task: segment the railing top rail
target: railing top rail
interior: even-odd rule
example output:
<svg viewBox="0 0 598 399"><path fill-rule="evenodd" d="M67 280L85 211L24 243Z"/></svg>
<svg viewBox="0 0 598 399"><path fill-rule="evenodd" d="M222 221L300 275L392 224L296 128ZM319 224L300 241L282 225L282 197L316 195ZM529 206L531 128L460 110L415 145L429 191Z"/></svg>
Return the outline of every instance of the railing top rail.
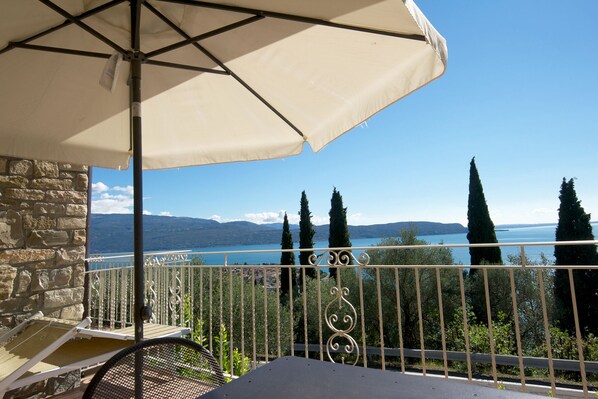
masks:
<svg viewBox="0 0 598 399"><path fill-rule="evenodd" d="M160 256L184 253L188 255L223 255L246 254L274 253L291 252L331 252L354 251L400 250L434 248L467 248L490 247L521 247L544 246L577 245L598 245L598 240L587 240L583 241L562 241L528 242L496 243L466 244L439 244L417 245L385 246L365 246L343 247L328 248L324 247L313 248L275 249L237 250L227 251L205 251L179 250L160 252L149 252L144 255L149 256ZM115 259L120 259L131 258L133 254L113 255L105 255L98 254L91 256L85 260L91 262L100 260L105 261Z"/></svg>

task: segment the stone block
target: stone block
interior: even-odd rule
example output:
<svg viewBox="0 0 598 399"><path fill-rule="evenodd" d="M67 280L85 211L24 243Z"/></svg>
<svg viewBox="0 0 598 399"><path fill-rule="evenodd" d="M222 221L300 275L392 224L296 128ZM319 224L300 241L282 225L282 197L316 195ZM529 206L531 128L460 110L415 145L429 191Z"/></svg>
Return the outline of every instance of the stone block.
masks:
<svg viewBox="0 0 598 399"><path fill-rule="evenodd" d="M80 173L79 175L78 173L74 180L74 188L79 191L87 191L88 187L88 178L87 174Z"/></svg>
<svg viewBox="0 0 598 399"><path fill-rule="evenodd" d="M85 251L85 246L81 246L76 248L68 249L62 248L56 251L56 265L58 266L71 265L76 263L80 263L84 261Z"/></svg>
<svg viewBox="0 0 598 399"><path fill-rule="evenodd" d="M0 158L0 174L2 174L6 173L7 166L8 164L8 159L4 158Z"/></svg>
<svg viewBox="0 0 598 399"><path fill-rule="evenodd" d="M62 171L84 172L88 172L88 166L84 165L80 165L67 163L59 163L59 169Z"/></svg>
<svg viewBox="0 0 598 399"><path fill-rule="evenodd" d="M56 251L52 249L16 249L10 250L0 251L0 264L7 264L14 265L18 264L42 261L53 260L56 254Z"/></svg>
<svg viewBox="0 0 598 399"><path fill-rule="evenodd" d="M76 175L76 173L66 172L61 171L59 175L59 178L66 179L74 179Z"/></svg>
<svg viewBox="0 0 598 399"><path fill-rule="evenodd" d="M79 387L81 382L81 373L79 370L75 370L50 379L48 380L46 385L45 394L49 396L53 395L57 395L71 390Z"/></svg>
<svg viewBox="0 0 598 399"><path fill-rule="evenodd" d="M62 309L60 314L60 318L62 319L71 320L76 320L78 321L82 319L84 308L83 304L77 304L75 305L69 306Z"/></svg>
<svg viewBox="0 0 598 399"><path fill-rule="evenodd" d="M46 216L35 217L31 215L23 215L23 227L28 230L38 229L41 230L47 230L56 228L57 222L55 218Z"/></svg>
<svg viewBox="0 0 598 399"><path fill-rule="evenodd" d="M44 269L35 270L32 276L31 285L31 291L34 292L47 290L49 287L49 282L50 280L49 275L49 271Z"/></svg>
<svg viewBox="0 0 598 399"><path fill-rule="evenodd" d="M25 299L22 303L22 311L32 313L37 311L41 308L40 303L40 298L41 298L39 294L37 294L29 297Z"/></svg>
<svg viewBox="0 0 598 399"><path fill-rule="evenodd" d="M11 297L13 291L14 281L17 274L17 269L8 264L0 264L0 300L5 300ZM5 312L0 312L1 313Z"/></svg>
<svg viewBox="0 0 598 399"><path fill-rule="evenodd" d="M33 165L31 161L27 160L11 160L9 163L9 173L13 175L30 176L33 171Z"/></svg>
<svg viewBox="0 0 598 399"><path fill-rule="evenodd" d="M13 210L9 210L4 212L0 212L0 249L15 248L21 247L24 243L23 239L24 239L22 226L23 224L21 215L17 212Z"/></svg>
<svg viewBox="0 0 598 399"><path fill-rule="evenodd" d="M55 259L50 259L52 260L37 262L27 264L28 267L34 270L45 269L50 269L55 267Z"/></svg>
<svg viewBox="0 0 598 399"><path fill-rule="evenodd" d="M64 217L62 217L57 219L57 228L64 229L85 229L87 223L86 218Z"/></svg>
<svg viewBox="0 0 598 399"><path fill-rule="evenodd" d="M44 248L56 246L60 246L65 245L69 243L69 236L66 231L46 230L32 230L27 239L27 246L30 248Z"/></svg>
<svg viewBox="0 0 598 399"><path fill-rule="evenodd" d="M17 278L15 287L16 289L16 293L20 295L21 294L27 293L30 288L32 277L31 273L27 270L21 270Z"/></svg>
<svg viewBox="0 0 598 399"><path fill-rule="evenodd" d="M85 245L86 241L86 230L74 230L72 234L72 244L75 245Z"/></svg>
<svg viewBox="0 0 598 399"><path fill-rule="evenodd" d="M0 175L0 188L26 188L29 183L29 179L21 176L12 176Z"/></svg>
<svg viewBox="0 0 598 399"><path fill-rule="evenodd" d="M86 217L88 212L87 205L73 204L66 204L66 214L67 216L71 216Z"/></svg>
<svg viewBox="0 0 598 399"><path fill-rule="evenodd" d="M50 190L45 193L45 199L47 202L58 203L64 203L87 204L87 192L70 191L66 191Z"/></svg>
<svg viewBox="0 0 598 399"><path fill-rule="evenodd" d="M9 199L25 201L38 201L43 200L46 194L43 190L29 189L13 188L5 189L4 198Z"/></svg>
<svg viewBox="0 0 598 399"><path fill-rule="evenodd" d="M76 287L83 287L85 282L85 267L83 263L72 266L74 267L73 268L73 286Z"/></svg>
<svg viewBox="0 0 598 399"><path fill-rule="evenodd" d="M72 180L65 179L51 178L39 178L31 181L30 188L36 189L51 190L71 190L74 188L74 184Z"/></svg>
<svg viewBox="0 0 598 399"><path fill-rule="evenodd" d="M22 312L22 305L24 300L21 298L9 298L11 299L0 300L0 314L6 315L10 315L16 313Z"/></svg>
<svg viewBox="0 0 598 399"><path fill-rule="evenodd" d="M69 286L72 274L72 270L69 266L65 268L49 270L49 289L58 288L64 288Z"/></svg>
<svg viewBox="0 0 598 399"><path fill-rule="evenodd" d="M78 287L76 288L67 288L48 291L43 293L44 297L44 308L47 309L62 307L78 304L82 303L83 299L84 287Z"/></svg>
<svg viewBox="0 0 598 399"><path fill-rule="evenodd" d="M48 215L49 216L62 216L66 214L66 206L62 204L42 203L35 203L33 209L33 216L35 217Z"/></svg>
<svg viewBox="0 0 598 399"><path fill-rule="evenodd" d="M58 164L54 162L44 161L37 161L37 160L33 162L33 173L35 177L49 177L53 178L59 176L59 171Z"/></svg>

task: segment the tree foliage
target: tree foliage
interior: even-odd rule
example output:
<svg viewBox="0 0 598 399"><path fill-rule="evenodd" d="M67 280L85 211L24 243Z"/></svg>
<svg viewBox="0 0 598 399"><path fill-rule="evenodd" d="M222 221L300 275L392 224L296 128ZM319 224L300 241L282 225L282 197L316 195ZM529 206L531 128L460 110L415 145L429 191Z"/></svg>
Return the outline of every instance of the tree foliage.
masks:
<svg viewBox="0 0 598 399"><path fill-rule="evenodd" d="M343 201L340 192L334 188L331 199L331 208L329 214L330 219L329 232L329 248L349 248L352 246L349 233L346 214L347 212L347 208L343 207ZM330 277L334 278L337 272L336 268L330 268Z"/></svg>
<svg viewBox="0 0 598 399"><path fill-rule="evenodd" d="M590 222L591 215L585 212L575 191L573 178L568 181L563 177L560 192L559 220L556 230L556 241L595 240ZM598 309L595 305L598 301L598 270L579 269L573 271L573 276L576 294L579 321L581 329L595 332L598 331ZM575 330L569 278L569 271L565 269L557 269L555 275L555 295L557 310L557 322L560 327L570 332ZM555 246L555 259L556 265L593 265L598 264L598 258L595 245L572 245L568 246Z"/></svg>
<svg viewBox="0 0 598 399"><path fill-rule="evenodd" d="M467 238L470 244L489 243L497 243L495 227L490 217L481 181L476 166L475 157L471 159L470 168L469 192L468 203L468 229ZM474 248L469 248L471 260L471 265L480 265L484 263L491 264L503 264L500 247Z"/></svg>
<svg viewBox="0 0 598 399"><path fill-rule="evenodd" d="M281 295L283 296L287 295L292 286L296 286L296 277L295 268L291 267L281 269L281 280L280 285ZM287 214L285 212L283 224L283 229L281 241L281 249L293 249L293 240L289 225ZM295 265L295 256L293 252L282 252L280 263L282 265Z"/></svg>
<svg viewBox="0 0 598 399"><path fill-rule="evenodd" d="M299 227L300 231L299 244L299 249L308 249L313 248L314 243L313 240L315 233L314 227L311 221L311 214L307 197L305 191L302 191L299 214L300 218ZM309 265L309 258L313 253L313 251L300 251L299 260L300 265ZM315 277L316 270L312 268L308 268L305 270L306 276Z"/></svg>

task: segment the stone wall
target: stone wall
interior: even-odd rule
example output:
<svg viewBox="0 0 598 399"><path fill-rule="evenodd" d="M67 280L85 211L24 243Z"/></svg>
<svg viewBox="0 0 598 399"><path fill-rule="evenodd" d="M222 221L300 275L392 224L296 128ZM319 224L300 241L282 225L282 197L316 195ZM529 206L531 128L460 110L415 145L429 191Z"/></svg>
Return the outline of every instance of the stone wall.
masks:
<svg viewBox="0 0 598 399"><path fill-rule="evenodd" d="M39 309L47 316L68 319L81 320L83 313L85 254L87 214L88 167L84 166L42 161L35 161L0 157L0 329L14 326Z"/></svg>

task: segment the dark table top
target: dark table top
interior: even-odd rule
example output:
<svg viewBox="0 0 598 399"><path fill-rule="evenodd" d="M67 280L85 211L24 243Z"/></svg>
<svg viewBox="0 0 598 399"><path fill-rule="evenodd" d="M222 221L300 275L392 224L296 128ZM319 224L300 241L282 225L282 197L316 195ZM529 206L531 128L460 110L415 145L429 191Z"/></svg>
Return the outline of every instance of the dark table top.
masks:
<svg viewBox="0 0 598 399"><path fill-rule="evenodd" d="M540 396L479 386L463 382L449 381L440 378L405 375L398 372L376 370L296 357L283 357L260 367L234 381L204 395L201 399L232 398L257 398L261 399L280 398L286 399L305 398L339 399L364 398L415 398L429 398L438 399L442 398L511 399L538 399Z"/></svg>

